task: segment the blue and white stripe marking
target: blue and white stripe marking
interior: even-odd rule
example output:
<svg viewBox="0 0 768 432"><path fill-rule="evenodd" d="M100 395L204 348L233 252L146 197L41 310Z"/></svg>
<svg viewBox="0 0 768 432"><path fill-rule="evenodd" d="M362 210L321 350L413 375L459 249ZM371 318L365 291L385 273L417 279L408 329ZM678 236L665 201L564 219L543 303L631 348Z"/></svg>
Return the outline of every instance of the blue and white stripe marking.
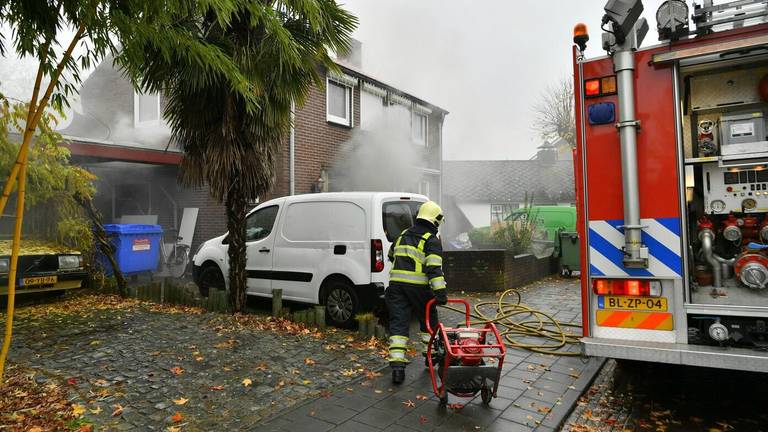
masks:
<svg viewBox="0 0 768 432"><path fill-rule="evenodd" d="M589 221L590 275L595 276L622 277L628 276L643 277L681 277L682 269L680 230L680 222L678 218L661 218L659 219L641 219L641 225L643 225L642 240L649 250L649 268L643 269L625 268L622 261L624 256L621 249L624 245L624 229L619 227L624 224L623 220Z"/></svg>

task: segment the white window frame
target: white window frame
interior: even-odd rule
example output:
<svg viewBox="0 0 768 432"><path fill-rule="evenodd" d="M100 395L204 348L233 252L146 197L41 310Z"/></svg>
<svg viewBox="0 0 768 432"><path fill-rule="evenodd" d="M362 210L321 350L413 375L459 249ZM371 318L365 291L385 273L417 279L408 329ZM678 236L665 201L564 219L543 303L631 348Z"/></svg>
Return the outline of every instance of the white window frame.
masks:
<svg viewBox="0 0 768 432"><path fill-rule="evenodd" d="M140 103L139 98L142 96L147 96L146 94L142 94L138 92L134 92L134 127L145 126L153 125L152 126L160 125L162 116L162 113L160 109L160 94L153 94L155 97L157 105L157 111L158 117L156 120L152 120L140 121Z"/></svg>
<svg viewBox="0 0 768 432"><path fill-rule="evenodd" d="M326 115L327 121L333 123L349 127L354 127L354 97L353 86L337 80L327 77L326 88ZM331 83L345 88L345 98L347 103L346 112L347 118L340 117L333 115L329 112L329 95Z"/></svg>
<svg viewBox="0 0 768 432"><path fill-rule="evenodd" d="M418 145L427 147L428 143L428 133L429 117L424 113L413 111L411 117L411 137L413 142ZM423 130L424 134L422 137L418 137L414 136L414 123L418 117L424 117L424 128Z"/></svg>

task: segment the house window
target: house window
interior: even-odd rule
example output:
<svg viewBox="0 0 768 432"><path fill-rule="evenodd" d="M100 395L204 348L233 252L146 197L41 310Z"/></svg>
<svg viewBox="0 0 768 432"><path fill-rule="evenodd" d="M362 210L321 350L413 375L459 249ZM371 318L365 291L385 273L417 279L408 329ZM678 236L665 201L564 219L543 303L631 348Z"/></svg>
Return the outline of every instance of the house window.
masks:
<svg viewBox="0 0 768 432"><path fill-rule="evenodd" d="M159 94L152 94L134 93L134 125L136 126L144 124L159 123L160 119L160 99Z"/></svg>
<svg viewBox="0 0 768 432"><path fill-rule="evenodd" d="M497 223L502 221L504 217L504 206L502 205L491 205L491 222L493 223Z"/></svg>
<svg viewBox="0 0 768 432"><path fill-rule="evenodd" d="M420 113L414 112L412 116L412 137L413 141L417 144L423 145L427 146L427 126L428 122L427 115Z"/></svg>
<svg viewBox="0 0 768 432"><path fill-rule="evenodd" d="M330 79L328 79L326 88L327 90L327 121L346 126L353 127L353 119L352 96L353 94L352 87Z"/></svg>
<svg viewBox="0 0 768 432"><path fill-rule="evenodd" d="M500 222L506 220L512 213L512 207L508 204L491 204L491 222L494 223Z"/></svg>

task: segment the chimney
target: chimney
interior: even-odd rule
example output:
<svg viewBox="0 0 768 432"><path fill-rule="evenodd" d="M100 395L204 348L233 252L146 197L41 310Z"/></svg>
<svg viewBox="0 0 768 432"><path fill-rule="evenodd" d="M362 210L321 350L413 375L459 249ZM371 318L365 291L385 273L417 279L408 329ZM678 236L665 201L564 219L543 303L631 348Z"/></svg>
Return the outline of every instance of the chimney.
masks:
<svg viewBox="0 0 768 432"><path fill-rule="evenodd" d="M341 62L352 67L360 69L362 68L362 44L359 40L352 38L349 52L344 55L339 55L338 58Z"/></svg>

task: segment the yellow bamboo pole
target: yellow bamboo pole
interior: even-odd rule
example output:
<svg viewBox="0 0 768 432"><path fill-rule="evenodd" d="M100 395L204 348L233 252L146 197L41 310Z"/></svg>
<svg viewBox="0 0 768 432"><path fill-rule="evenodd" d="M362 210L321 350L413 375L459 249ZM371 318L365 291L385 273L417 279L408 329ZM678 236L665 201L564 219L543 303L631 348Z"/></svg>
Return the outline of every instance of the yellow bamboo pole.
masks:
<svg viewBox="0 0 768 432"><path fill-rule="evenodd" d="M28 158L24 158L20 166L18 180L18 191L15 223L9 274L8 278L7 311L5 326L5 335L0 353L0 382L3 382L5 365L11 342L15 302L15 292L18 260L19 254L23 217L26 183L26 170Z"/></svg>
<svg viewBox="0 0 768 432"><path fill-rule="evenodd" d="M85 25L81 24L51 77L50 82L43 97L37 105L33 107L34 100L30 104L22 143L17 160L21 159L21 163L16 163L13 167L18 169L18 183L15 224L10 267L8 280L7 313L3 343L0 353L0 382L4 381L5 364L11 344L15 303L16 273L20 246L26 184L26 171L28 159L28 151L32 137L46 108L58 80L64 68L69 60L76 45L82 37L85 30ZM12 188L13 178L13 171L4 189L8 189L9 195ZM0 202L3 212L7 198L4 194ZM38 95L34 94L39 88L33 92L33 100ZM41 59L40 66L45 62ZM39 68L38 75L42 72Z"/></svg>
<svg viewBox="0 0 768 432"><path fill-rule="evenodd" d="M36 111L40 88L44 74L44 64L47 58L49 48L52 40L50 35L45 42L41 50L41 57L36 76L32 97L29 103L28 112L21 146L2 193L0 197L0 215L4 214L6 205L18 177L19 170L22 162L27 156L30 140L26 139L33 116ZM27 145L22 144L26 141Z"/></svg>

